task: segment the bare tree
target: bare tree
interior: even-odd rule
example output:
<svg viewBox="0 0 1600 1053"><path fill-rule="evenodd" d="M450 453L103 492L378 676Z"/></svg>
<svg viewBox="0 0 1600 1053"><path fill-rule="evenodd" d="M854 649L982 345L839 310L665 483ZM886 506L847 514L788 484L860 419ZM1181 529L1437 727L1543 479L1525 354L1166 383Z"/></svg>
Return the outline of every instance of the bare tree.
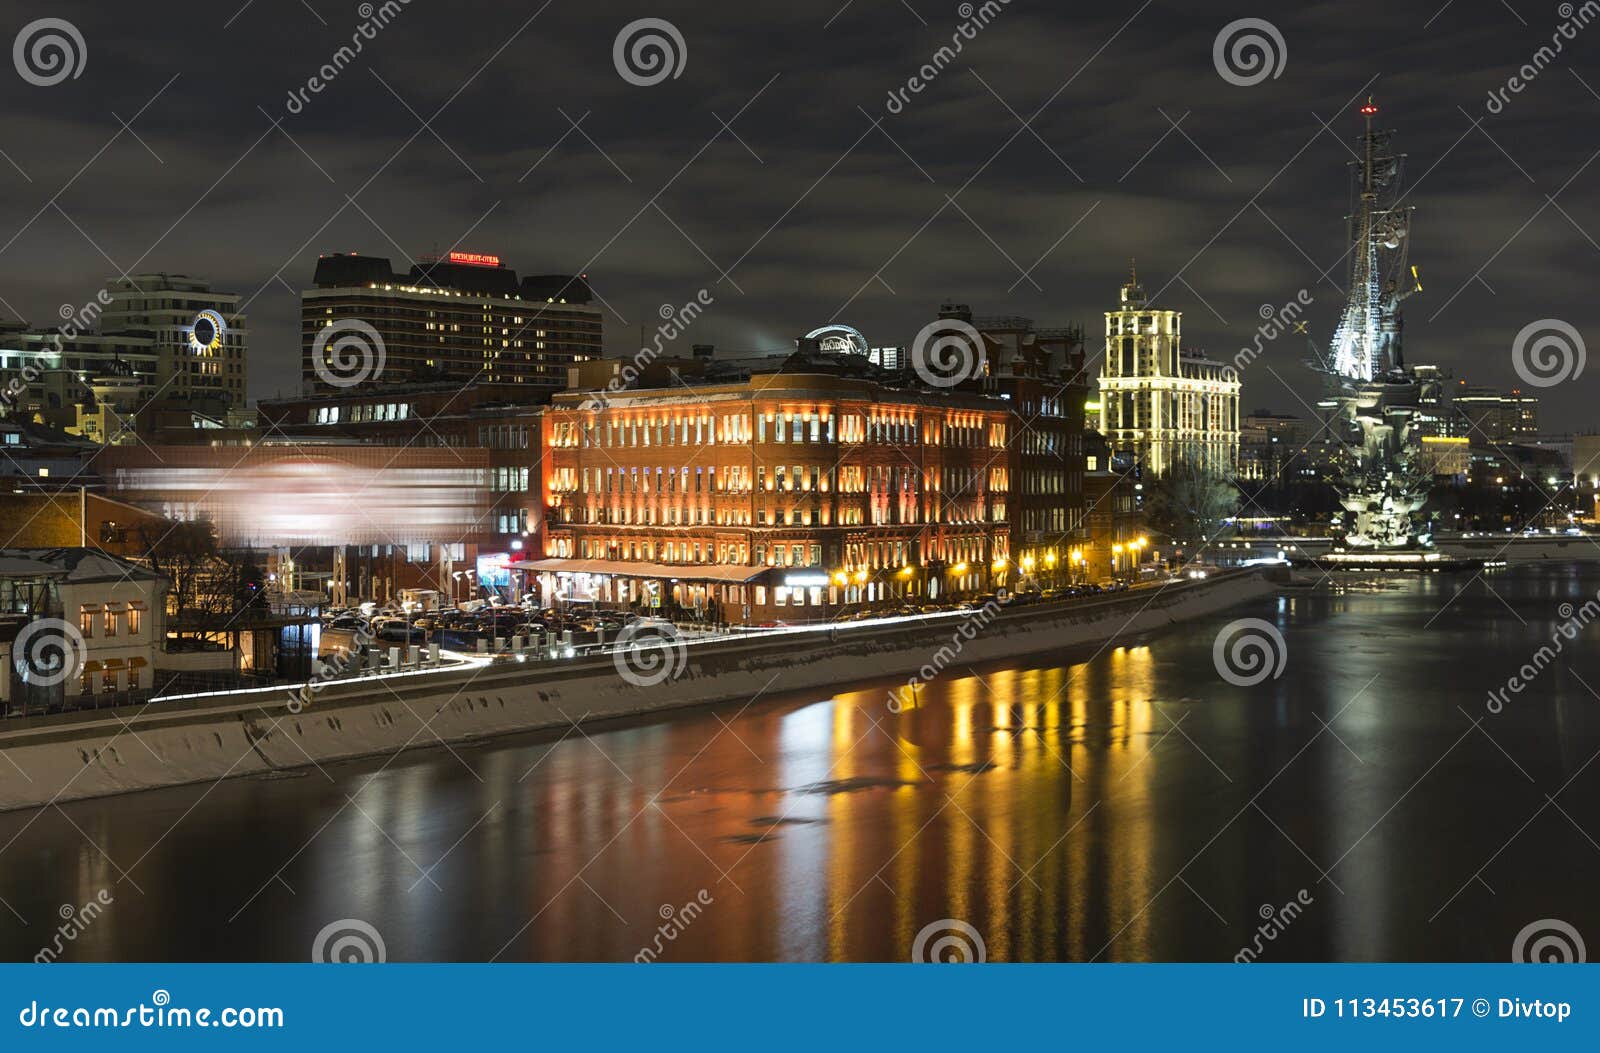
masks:
<svg viewBox="0 0 1600 1053"><path fill-rule="evenodd" d="M1239 505L1239 494L1233 482L1189 460L1174 461L1167 472L1150 486L1145 507L1148 522L1154 531L1165 534L1177 541L1203 541L1213 536L1226 518L1234 514Z"/></svg>

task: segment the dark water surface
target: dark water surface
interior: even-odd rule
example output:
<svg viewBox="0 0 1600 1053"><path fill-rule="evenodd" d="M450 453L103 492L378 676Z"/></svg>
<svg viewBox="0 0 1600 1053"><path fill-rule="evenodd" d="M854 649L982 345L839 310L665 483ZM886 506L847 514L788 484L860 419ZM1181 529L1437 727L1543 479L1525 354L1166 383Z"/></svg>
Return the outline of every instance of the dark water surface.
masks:
<svg viewBox="0 0 1600 1053"><path fill-rule="evenodd" d="M1556 625L1600 589L1600 567L1551 566L1409 579L1354 578L1335 591L1295 592L1089 654L945 672L912 712L889 713L883 684L864 684L593 729L402 754L283 776L171 789L0 816L0 952L20 960L53 943L64 905L82 905L105 889L112 902L62 953L62 960L304 960L325 924L350 917L377 927L391 960L627 960L656 940L668 908L700 899L674 940L660 939L661 960L904 960L925 924L960 918L982 935L990 960L1227 960L1253 941L1270 908L1300 899L1274 940L1260 939L1262 960L1507 960L1516 933L1536 919L1560 918L1600 943L1600 697L1600 623L1590 626L1497 715L1485 701L1557 634ZM1215 670L1212 645L1223 625L1248 616L1273 622L1288 645L1284 675L1249 688L1230 685Z"/></svg>

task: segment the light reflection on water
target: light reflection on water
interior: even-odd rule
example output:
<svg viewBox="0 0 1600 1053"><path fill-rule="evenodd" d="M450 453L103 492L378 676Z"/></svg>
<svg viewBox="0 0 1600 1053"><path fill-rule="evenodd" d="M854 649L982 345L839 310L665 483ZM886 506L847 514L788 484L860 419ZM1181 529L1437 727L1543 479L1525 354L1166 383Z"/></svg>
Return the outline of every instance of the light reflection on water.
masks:
<svg viewBox="0 0 1600 1053"><path fill-rule="evenodd" d="M1600 936L1600 910L1592 901L1600 854L1572 824L1600 835L1599 765L1583 767L1600 747L1600 705L1578 678L1600 687L1594 648L1578 649L1505 713L1489 719L1482 700L1550 636L1558 604L1595 595L1600 568L1541 567L1470 578L1356 579L1336 591L1296 592L1089 654L944 673L902 714L887 710L885 682L577 732L422 751L300 775L189 787L0 817L0 894L30 925L0 911L7 957L30 958L54 927L57 908L111 888L116 902L72 946L66 958L301 959L324 923L349 916L377 925L393 959L627 960L654 938L664 905L682 906L704 888L714 901L663 949L662 960L901 960L928 922L957 917L979 929L991 960L1226 960L1249 941L1263 904L1283 904L1304 887L1314 902L1266 951L1272 959L1504 959L1516 930L1538 917L1559 917ZM1267 618L1283 632L1290 656L1283 676L1253 688L1233 688L1215 673L1210 649L1220 627L1238 617ZM1527 820L1571 778L1556 808Z"/></svg>

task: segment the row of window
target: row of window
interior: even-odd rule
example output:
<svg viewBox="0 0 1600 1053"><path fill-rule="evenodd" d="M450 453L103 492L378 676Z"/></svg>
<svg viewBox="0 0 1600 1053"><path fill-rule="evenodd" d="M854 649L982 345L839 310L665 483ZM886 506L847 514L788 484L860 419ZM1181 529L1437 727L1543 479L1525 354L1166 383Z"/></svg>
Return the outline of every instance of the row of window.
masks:
<svg viewBox="0 0 1600 1053"><path fill-rule="evenodd" d="M991 448L1004 448L1007 425L975 414L948 414L939 426L920 427L911 415L847 415L843 417L806 412L787 414L754 414L754 426L745 414L657 419L610 420L585 424L575 420L553 420L549 445L558 448L632 448L656 446L699 446L756 442L791 443L875 443L905 445L917 444L977 448L986 444Z"/></svg>
<svg viewBox="0 0 1600 1053"><path fill-rule="evenodd" d="M526 492L530 484L530 467L496 467L490 469L490 483L492 491L501 493L514 492ZM560 490L561 472L571 473L571 469L563 469L554 474L552 481L552 490Z"/></svg>
<svg viewBox="0 0 1600 1053"><path fill-rule="evenodd" d="M641 526L771 526L931 524L1006 523L1008 509L1004 500L992 499L986 509L983 500L927 502L925 509L915 500L895 502L879 498L862 504L836 505L802 500L788 505L772 504L733 507L655 502L603 506L595 505L561 505L552 510L550 519L557 523ZM500 516L502 522L521 522L522 527L499 527L500 532L520 532L526 528L525 511L521 518Z"/></svg>
<svg viewBox="0 0 1600 1053"><path fill-rule="evenodd" d="M105 638L118 637L120 624L122 628L122 635L137 636L142 630L146 608L142 601L133 601L125 604L111 603L103 605L79 605L79 633L85 641L99 636Z"/></svg>
<svg viewBox="0 0 1600 1053"><path fill-rule="evenodd" d="M343 422L400 421L408 420L413 414L413 406L408 403L375 403L350 406L318 406L309 411L309 423L327 424Z"/></svg>

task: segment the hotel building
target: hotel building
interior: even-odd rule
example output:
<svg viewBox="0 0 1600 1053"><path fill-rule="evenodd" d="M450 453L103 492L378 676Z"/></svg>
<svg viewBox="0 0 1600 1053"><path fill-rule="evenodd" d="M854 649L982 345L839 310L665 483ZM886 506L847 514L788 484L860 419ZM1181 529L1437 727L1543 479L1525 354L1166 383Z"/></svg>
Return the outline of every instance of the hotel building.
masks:
<svg viewBox="0 0 1600 1053"><path fill-rule="evenodd" d="M319 375L312 354L319 331L354 320L373 327L383 342L383 367L362 386L435 380L515 384L546 393L565 387L568 366L601 355L602 318L584 276L519 276L496 256L452 251L414 265L406 275L394 272L387 258L338 253L319 257L312 288L302 293L302 379L309 391L328 392L338 388Z"/></svg>
<svg viewBox="0 0 1600 1053"><path fill-rule="evenodd" d="M601 399L579 392L558 394L544 417L545 557L521 565L539 576L542 595L548 600L629 605L747 624L825 620L863 607L880 608L981 595L1014 582L1010 530L1012 409L1003 399L893 387L862 377L774 373L734 382L619 392Z"/></svg>
<svg viewBox="0 0 1600 1053"><path fill-rule="evenodd" d="M1106 312L1105 353L1099 380L1099 427L1115 453L1129 453L1146 473L1160 477L1177 461L1196 463L1213 472L1231 476L1237 471L1240 436L1239 404L1240 382L1231 368L1200 353L1185 352L1182 347L1180 311L1151 309L1135 272L1130 272L1129 280L1121 288L1118 309Z"/></svg>

